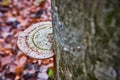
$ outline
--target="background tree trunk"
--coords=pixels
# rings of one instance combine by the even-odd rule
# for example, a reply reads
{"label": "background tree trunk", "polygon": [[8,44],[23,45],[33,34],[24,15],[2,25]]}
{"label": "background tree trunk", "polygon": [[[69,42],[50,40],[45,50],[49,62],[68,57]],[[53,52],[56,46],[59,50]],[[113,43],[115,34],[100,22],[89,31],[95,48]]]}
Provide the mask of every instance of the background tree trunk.
{"label": "background tree trunk", "polygon": [[120,63],[119,65],[120,57],[120,29],[120,1],[118,0],[52,0],[52,14],[54,30],[55,47],[56,55],[56,80],[120,80]]}

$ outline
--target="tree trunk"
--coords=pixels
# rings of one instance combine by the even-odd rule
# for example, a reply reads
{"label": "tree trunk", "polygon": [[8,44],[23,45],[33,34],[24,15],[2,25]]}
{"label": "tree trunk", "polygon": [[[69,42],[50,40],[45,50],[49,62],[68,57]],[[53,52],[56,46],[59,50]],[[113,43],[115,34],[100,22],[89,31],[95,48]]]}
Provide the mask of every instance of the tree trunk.
{"label": "tree trunk", "polygon": [[54,49],[55,47],[56,67],[56,80],[120,80],[120,63],[119,65],[120,57],[120,33],[119,35],[120,29],[120,1],[118,0],[52,0],[52,15],[54,31],[54,38],[55,42]]}

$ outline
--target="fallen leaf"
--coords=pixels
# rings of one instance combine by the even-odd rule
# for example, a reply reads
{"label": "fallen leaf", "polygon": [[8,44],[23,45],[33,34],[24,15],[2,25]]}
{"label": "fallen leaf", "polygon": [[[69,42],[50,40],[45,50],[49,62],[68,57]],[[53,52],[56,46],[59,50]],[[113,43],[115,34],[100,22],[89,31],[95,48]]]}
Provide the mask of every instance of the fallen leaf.
{"label": "fallen leaf", "polygon": [[1,60],[1,65],[3,66],[8,64],[11,63],[12,59],[12,57],[10,56],[5,56],[7,57],[2,57]]}
{"label": "fallen leaf", "polygon": [[23,71],[23,67],[17,67],[16,70],[16,74],[18,75]]}
{"label": "fallen leaf", "polygon": [[39,73],[38,76],[38,80],[48,80],[49,76],[48,77],[47,73]]}
{"label": "fallen leaf", "polygon": [[13,54],[12,53],[12,50],[9,48],[4,48],[4,52],[9,55]]}
{"label": "fallen leaf", "polygon": [[22,56],[19,61],[19,65],[22,66],[26,63],[27,59],[27,57],[23,56]]}
{"label": "fallen leaf", "polygon": [[9,71],[15,73],[16,71],[17,65],[13,64],[11,64],[9,68]]}
{"label": "fallen leaf", "polygon": [[50,63],[46,66],[50,68],[54,67],[54,62]]}
{"label": "fallen leaf", "polygon": [[42,66],[43,65],[47,65],[49,63],[49,59],[45,59],[41,61]]}
{"label": "fallen leaf", "polygon": [[47,72],[48,68],[46,65],[42,65],[40,68],[40,72],[44,73]]}
{"label": "fallen leaf", "polygon": [[41,61],[43,60],[38,60],[38,64],[41,65]]}

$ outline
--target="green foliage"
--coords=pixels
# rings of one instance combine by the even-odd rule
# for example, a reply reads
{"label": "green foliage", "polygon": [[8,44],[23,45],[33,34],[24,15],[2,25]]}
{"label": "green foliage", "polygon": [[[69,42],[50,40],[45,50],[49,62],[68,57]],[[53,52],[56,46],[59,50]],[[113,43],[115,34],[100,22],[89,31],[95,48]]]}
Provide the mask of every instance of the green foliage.
{"label": "green foliage", "polygon": [[48,75],[51,79],[54,75],[54,70],[53,69],[49,69],[48,71]]}

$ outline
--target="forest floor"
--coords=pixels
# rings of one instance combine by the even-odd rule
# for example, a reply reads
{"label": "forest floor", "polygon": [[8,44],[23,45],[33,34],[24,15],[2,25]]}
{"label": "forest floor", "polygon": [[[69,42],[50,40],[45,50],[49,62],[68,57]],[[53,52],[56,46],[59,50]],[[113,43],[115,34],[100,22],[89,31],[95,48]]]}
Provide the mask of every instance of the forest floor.
{"label": "forest floor", "polygon": [[0,80],[53,80],[54,68],[54,59],[53,57],[48,59],[40,60],[34,59],[27,56],[24,53],[19,50],[16,43],[17,43],[18,33],[24,30],[34,23],[45,21],[51,21],[51,4],[50,0],[1,0],[0,3]]}

